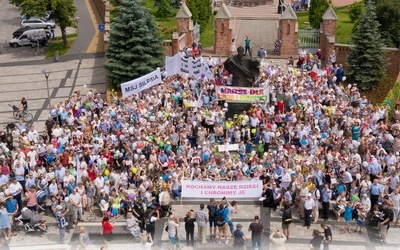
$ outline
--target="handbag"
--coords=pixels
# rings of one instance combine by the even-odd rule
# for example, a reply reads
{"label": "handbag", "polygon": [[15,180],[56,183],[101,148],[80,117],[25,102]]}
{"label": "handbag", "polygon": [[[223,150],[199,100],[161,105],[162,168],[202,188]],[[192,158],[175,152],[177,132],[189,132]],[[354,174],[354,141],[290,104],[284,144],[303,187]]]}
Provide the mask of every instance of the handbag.
{"label": "handbag", "polygon": [[168,224],[165,228],[165,230],[167,233],[169,229],[169,225]]}

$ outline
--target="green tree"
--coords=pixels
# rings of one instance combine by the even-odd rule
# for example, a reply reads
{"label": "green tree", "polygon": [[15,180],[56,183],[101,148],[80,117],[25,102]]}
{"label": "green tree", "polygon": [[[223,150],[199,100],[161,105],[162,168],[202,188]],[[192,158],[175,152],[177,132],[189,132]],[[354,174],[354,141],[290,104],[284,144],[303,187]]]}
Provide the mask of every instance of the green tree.
{"label": "green tree", "polygon": [[198,22],[202,28],[203,26],[203,29],[201,29],[201,33],[204,29],[209,23],[211,19],[212,11],[211,0],[187,0],[186,3],[188,7],[192,14],[192,19],[194,23]]}
{"label": "green tree", "polygon": [[309,13],[309,18],[310,26],[314,28],[314,29],[318,29],[320,28],[320,24],[322,21],[322,17],[325,12],[328,8],[330,4],[331,0],[312,0],[310,4]]}
{"label": "green tree", "polygon": [[164,55],[163,54],[162,40],[157,26],[153,18],[148,9],[141,4],[141,0],[121,0],[117,10],[118,16],[115,17],[112,24],[109,45],[106,52],[106,56],[109,60],[104,64],[108,71],[107,76],[113,86],[118,87],[123,83],[146,74],[154,70],[158,67],[162,65]]}
{"label": "green tree", "polygon": [[156,16],[159,17],[163,18],[170,17],[174,14],[174,12],[168,0],[161,0],[160,3],[159,7],[156,13]]}
{"label": "green tree", "polygon": [[10,0],[11,4],[12,4],[18,7],[22,15],[25,15],[29,18],[33,16],[43,16],[47,10],[52,10],[54,13],[50,16],[56,20],[56,24],[60,27],[62,34],[63,42],[66,47],[67,45],[66,28],[76,25],[74,20],[76,12],[76,8],[74,4],[73,0],[51,0],[47,1],[43,0]]}
{"label": "green tree", "polygon": [[375,6],[370,0],[366,5],[365,11],[362,15],[356,32],[352,37],[352,43],[354,46],[347,58],[348,63],[350,67],[349,73],[357,84],[363,90],[373,89],[377,83],[381,80],[385,73],[386,60],[383,48],[384,44],[379,31],[380,25],[377,19]]}
{"label": "green tree", "polygon": [[376,13],[380,13],[377,17],[378,22],[381,24],[380,29],[381,35],[385,42],[388,47],[393,47],[400,48],[400,5],[398,0],[381,0],[379,1],[375,1],[376,7]]}

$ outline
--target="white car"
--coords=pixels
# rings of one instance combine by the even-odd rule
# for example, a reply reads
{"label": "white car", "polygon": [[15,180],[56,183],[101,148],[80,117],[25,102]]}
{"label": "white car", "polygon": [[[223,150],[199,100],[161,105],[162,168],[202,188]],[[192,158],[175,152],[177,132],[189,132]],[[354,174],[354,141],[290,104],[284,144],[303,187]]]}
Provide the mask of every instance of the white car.
{"label": "white car", "polygon": [[52,35],[50,31],[45,29],[35,29],[33,30],[28,30],[18,37],[14,38],[9,41],[9,45],[12,47],[27,46],[32,46],[32,39],[36,39],[47,38],[48,40],[50,39]]}
{"label": "white car", "polygon": [[21,23],[21,28],[43,28],[48,29],[55,28],[56,25],[54,20],[45,20],[37,18],[30,18],[32,19],[22,20]]}

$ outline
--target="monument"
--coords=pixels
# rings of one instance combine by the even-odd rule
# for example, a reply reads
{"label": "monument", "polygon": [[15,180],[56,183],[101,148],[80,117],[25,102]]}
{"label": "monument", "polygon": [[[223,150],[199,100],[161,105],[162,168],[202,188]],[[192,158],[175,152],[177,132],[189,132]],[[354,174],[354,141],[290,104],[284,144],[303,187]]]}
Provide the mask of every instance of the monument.
{"label": "monument", "polygon": [[[238,54],[230,57],[225,61],[224,66],[227,71],[233,75],[232,86],[241,87],[245,87],[249,88],[253,87],[255,81],[259,74],[259,70],[260,62],[256,59],[244,54],[244,50],[243,46],[239,46],[237,49]],[[235,102],[230,102],[228,110],[227,117],[232,117],[236,114],[239,114],[249,110],[251,106],[251,103]]]}
{"label": "monument", "polygon": [[237,49],[238,54],[230,57],[225,61],[224,66],[227,71],[233,75],[233,86],[244,87],[253,87],[253,84],[259,74],[259,68],[260,64],[258,60],[254,59],[247,55],[244,55],[244,50],[243,46],[239,46]]}

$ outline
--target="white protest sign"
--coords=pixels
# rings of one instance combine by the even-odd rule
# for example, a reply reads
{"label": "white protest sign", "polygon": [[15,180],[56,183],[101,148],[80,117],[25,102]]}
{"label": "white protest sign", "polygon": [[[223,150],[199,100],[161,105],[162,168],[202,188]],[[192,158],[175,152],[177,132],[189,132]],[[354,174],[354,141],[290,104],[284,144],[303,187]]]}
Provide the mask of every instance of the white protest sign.
{"label": "white protest sign", "polygon": [[231,151],[235,151],[239,150],[239,144],[226,144],[222,145],[218,145],[218,151],[220,152]]}
{"label": "white protest sign", "polygon": [[225,197],[230,198],[257,198],[261,196],[262,192],[262,181],[228,181],[210,182],[194,181],[182,180],[182,197],[193,198],[221,198]]}
{"label": "white protest sign", "polygon": [[121,84],[121,89],[123,97],[127,97],[146,89],[150,88],[162,82],[160,68],[157,68],[156,70],[144,76],[135,79],[125,83]]}
{"label": "white protest sign", "polygon": [[182,56],[178,53],[172,57],[168,57],[167,55],[166,59],[165,68],[168,76],[170,76],[176,74],[188,74],[186,75],[190,76],[194,75],[197,78],[204,74],[208,79],[213,79],[213,75],[211,71],[208,66],[204,63],[202,57],[198,58],[199,59],[194,59],[190,57],[188,58],[182,58]]}

